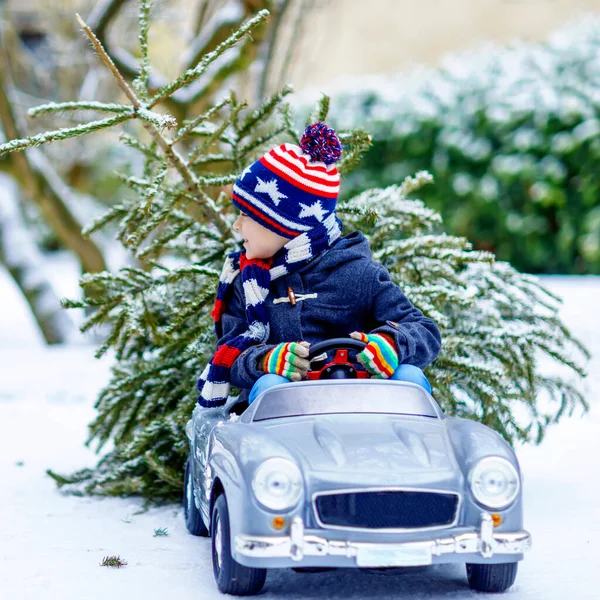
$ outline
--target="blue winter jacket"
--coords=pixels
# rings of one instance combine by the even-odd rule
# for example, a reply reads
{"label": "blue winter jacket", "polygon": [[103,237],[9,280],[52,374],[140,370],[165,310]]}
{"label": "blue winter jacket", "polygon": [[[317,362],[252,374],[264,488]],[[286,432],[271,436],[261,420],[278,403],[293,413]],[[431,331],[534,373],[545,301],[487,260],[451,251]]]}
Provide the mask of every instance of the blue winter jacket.
{"label": "blue winter jacket", "polygon": [[[313,343],[337,337],[347,337],[353,330],[367,333],[384,332],[393,335],[401,362],[423,368],[435,360],[439,353],[441,345],[440,333],[434,321],[424,316],[421,311],[413,306],[398,286],[392,281],[386,268],[373,261],[368,241],[361,232],[356,231],[337,240],[331,247],[295,273],[277,279],[272,282],[266,304],[270,326],[270,336],[267,344],[254,345],[243,352],[235,361],[230,376],[232,385],[244,389],[239,401],[245,400],[249,389],[264,372],[257,370],[257,361],[279,342],[306,341]],[[247,330],[242,282],[238,275],[225,301],[226,307],[220,323],[217,327],[218,346]],[[277,299],[288,299],[288,287],[292,288],[296,296],[315,293],[317,297],[300,300],[293,307],[290,302],[273,302]]]}

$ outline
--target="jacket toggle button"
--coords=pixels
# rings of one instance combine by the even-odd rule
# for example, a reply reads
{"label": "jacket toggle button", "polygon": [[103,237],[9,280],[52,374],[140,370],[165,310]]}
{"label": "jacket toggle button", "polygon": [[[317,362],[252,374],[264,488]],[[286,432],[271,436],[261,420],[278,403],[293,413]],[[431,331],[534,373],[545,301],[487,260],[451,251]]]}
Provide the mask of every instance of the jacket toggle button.
{"label": "jacket toggle button", "polygon": [[292,287],[290,286],[287,291],[288,291],[288,297],[291,305],[294,306],[296,305],[296,296],[294,291]]}

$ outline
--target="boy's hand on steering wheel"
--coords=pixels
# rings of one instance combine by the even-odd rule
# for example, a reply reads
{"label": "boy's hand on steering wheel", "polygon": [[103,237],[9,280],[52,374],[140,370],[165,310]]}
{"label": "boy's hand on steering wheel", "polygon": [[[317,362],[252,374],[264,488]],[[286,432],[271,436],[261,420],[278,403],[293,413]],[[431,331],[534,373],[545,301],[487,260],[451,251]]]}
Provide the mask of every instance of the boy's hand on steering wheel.
{"label": "boy's hand on steering wheel", "polygon": [[271,373],[281,375],[293,381],[300,381],[306,374],[309,368],[309,362],[307,358],[309,355],[310,343],[304,341],[300,342],[282,343],[277,345],[265,355],[261,368],[266,373]]}
{"label": "boy's hand on steering wheel", "polygon": [[363,342],[367,344],[365,348],[356,355],[357,360],[364,366],[367,371],[377,378],[386,379],[390,377],[398,367],[399,361],[398,353],[392,337],[385,334],[367,334],[360,332],[352,332],[349,337]]}

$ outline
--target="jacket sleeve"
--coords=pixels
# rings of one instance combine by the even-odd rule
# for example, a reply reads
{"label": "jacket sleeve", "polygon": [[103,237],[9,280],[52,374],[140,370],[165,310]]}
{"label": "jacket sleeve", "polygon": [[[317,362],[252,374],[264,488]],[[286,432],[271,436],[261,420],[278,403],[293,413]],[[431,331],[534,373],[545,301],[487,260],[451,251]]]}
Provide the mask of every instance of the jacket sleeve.
{"label": "jacket sleeve", "polygon": [[377,265],[372,277],[370,290],[369,325],[372,329],[368,333],[388,333],[394,338],[398,351],[400,364],[409,364],[422,368],[426,367],[436,359],[441,349],[441,337],[437,326],[433,320],[424,316],[422,312],[411,304],[398,285],[393,282],[387,269],[381,265]]}
{"label": "jacket sleeve", "polygon": [[[248,329],[246,318],[240,276],[234,280],[233,291],[228,296],[225,308],[220,324],[215,327],[218,340],[217,349],[223,344],[243,333]],[[235,361],[230,372],[230,383],[236,387],[244,389],[251,389],[253,385],[264,373],[256,368],[258,359],[265,355],[275,345],[256,344],[242,352]]]}

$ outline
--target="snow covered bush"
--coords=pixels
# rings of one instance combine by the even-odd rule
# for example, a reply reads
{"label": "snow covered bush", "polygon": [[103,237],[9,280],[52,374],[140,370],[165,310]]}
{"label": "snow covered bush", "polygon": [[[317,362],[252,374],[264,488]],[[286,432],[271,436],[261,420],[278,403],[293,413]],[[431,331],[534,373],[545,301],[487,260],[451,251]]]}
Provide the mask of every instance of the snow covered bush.
{"label": "snow covered bush", "polygon": [[440,70],[419,70],[409,75],[344,81],[332,96],[332,124],[342,127],[366,127],[373,135],[373,147],[344,184],[346,197],[373,186],[385,187],[423,168],[433,173],[436,183],[423,193],[426,204],[440,211],[450,232],[467,238],[479,249],[489,250],[521,271],[537,273],[600,273],[600,61],[600,18],[589,18],[555,33],[545,44],[520,44],[505,48],[490,45],[477,52],[449,57]]}

